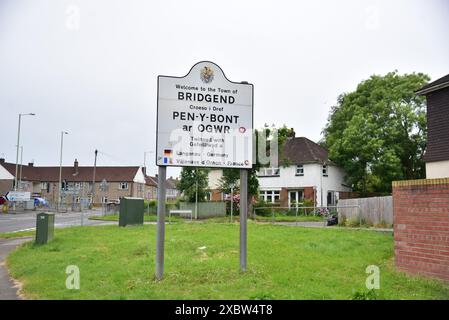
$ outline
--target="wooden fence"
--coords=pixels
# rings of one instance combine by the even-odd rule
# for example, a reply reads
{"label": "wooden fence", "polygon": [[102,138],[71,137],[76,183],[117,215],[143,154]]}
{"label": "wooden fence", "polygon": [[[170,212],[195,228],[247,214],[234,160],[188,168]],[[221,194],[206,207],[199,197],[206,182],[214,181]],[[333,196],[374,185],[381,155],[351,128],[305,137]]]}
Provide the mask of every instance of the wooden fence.
{"label": "wooden fence", "polygon": [[338,202],[338,206],[354,206],[349,208],[338,208],[338,213],[339,221],[346,219],[357,219],[374,225],[379,224],[384,224],[393,225],[393,205],[392,196],[384,196],[382,197],[359,198],[353,199],[340,199]]}

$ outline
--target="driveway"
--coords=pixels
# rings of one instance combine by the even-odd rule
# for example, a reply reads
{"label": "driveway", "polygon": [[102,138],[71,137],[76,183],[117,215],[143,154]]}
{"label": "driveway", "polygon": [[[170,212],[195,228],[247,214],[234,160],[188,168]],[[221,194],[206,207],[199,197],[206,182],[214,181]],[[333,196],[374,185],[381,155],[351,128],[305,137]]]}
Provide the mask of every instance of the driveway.
{"label": "driveway", "polygon": [[5,262],[8,254],[18,246],[27,241],[33,239],[30,237],[24,237],[22,238],[0,239],[0,300],[18,300],[22,299],[18,295],[18,288],[11,279],[6,268]]}

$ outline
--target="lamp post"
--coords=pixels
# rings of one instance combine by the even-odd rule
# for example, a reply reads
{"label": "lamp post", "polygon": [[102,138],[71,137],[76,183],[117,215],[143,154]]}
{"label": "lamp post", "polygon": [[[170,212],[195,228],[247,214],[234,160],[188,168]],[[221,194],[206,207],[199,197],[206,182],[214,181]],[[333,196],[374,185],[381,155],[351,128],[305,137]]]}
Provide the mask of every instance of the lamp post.
{"label": "lamp post", "polygon": [[17,191],[18,177],[18,171],[19,153],[20,138],[21,122],[21,117],[29,115],[29,116],[33,116],[35,115],[34,113],[30,113],[24,114],[20,113],[19,115],[18,126],[18,131],[17,140],[16,159],[15,176],[14,187],[14,191]]}
{"label": "lamp post", "polygon": [[59,212],[61,204],[61,198],[62,180],[62,162],[63,144],[63,140],[64,134],[68,134],[68,132],[62,131],[61,132],[61,138],[60,157],[60,162],[59,175],[59,179],[58,198],[58,209],[57,211]]}

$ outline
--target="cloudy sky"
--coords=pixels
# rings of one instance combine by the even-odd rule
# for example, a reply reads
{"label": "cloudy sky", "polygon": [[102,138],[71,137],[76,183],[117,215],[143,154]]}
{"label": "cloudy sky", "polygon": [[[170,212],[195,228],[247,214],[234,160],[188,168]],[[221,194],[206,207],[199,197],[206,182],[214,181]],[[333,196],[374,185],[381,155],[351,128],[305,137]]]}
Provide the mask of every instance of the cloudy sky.
{"label": "cloudy sky", "polygon": [[[256,1],[231,0],[223,1],[192,1],[32,0],[0,0],[0,155],[15,163],[18,113],[35,112],[36,117],[23,117],[21,140],[24,149],[23,163],[34,160],[36,165],[55,165],[59,163],[60,130],[70,132],[65,136],[63,163],[70,166],[76,157],[82,165],[92,165],[96,147],[99,151],[98,165],[142,165],[145,151],[155,150],[156,82],[158,74],[184,76],[197,61],[210,60],[220,65],[230,80],[252,82],[255,87],[254,99],[255,123],[258,128],[266,123],[293,127],[299,136],[305,136],[315,141],[319,140],[330,109],[339,94],[354,90],[359,82],[374,74],[383,74],[396,69],[401,73],[425,72],[434,80],[449,72],[449,0],[424,0]],[[154,153],[147,153],[148,166],[155,172]],[[179,170],[171,169],[168,174],[176,174]]]}

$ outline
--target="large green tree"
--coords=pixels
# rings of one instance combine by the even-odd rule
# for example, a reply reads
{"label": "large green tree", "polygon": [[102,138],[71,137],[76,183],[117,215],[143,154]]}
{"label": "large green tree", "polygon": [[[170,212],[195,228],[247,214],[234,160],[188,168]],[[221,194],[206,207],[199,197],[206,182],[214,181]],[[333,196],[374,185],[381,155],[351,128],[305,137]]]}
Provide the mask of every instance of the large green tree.
{"label": "large green tree", "polygon": [[416,95],[415,91],[428,82],[430,78],[426,74],[416,73],[400,75],[395,71],[382,76],[374,75],[359,84],[356,91],[340,95],[336,106],[332,107],[324,132],[324,144],[328,148],[330,158],[336,163],[345,169],[347,182],[355,191],[368,192],[390,192],[392,180],[421,178],[425,176],[425,165],[423,161],[423,156],[426,145],[426,114],[424,98]]}
{"label": "large green tree", "polygon": [[197,191],[198,193],[198,201],[204,201],[206,197],[208,190],[208,169],[197,168],[189,167],[183,167],[181,173],[180,180],[177,187],[183,194],[187,201],[191,202],[195,202],[196,196]]}

